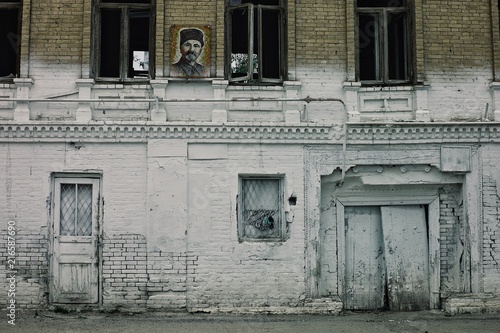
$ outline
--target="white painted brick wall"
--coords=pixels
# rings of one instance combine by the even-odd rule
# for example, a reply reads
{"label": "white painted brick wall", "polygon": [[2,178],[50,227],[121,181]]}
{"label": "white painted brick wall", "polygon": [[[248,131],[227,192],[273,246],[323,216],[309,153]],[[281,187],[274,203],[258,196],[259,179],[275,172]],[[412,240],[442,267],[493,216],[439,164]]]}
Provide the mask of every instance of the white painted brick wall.
{"label": "white painted brick wall", "polygon": [[[207,154],[193,159],[188,156],[188,133],[184,139],[141,142],[90,143],[84,141],[81,146],[58,142],[0,143],[0,231],[5,231],[6,221],[14,220],[19,228],[18,262],[21,274],[19,301],[26,307],[38,307],[46,302],[48,268],[47,257],[50,223],[49,206],[51,189],[50,176],[52,172],[102,172],[103,222],[103,298],[106,306],[147,307],[169,309],[225,308],[255,306],[294,306],[304,300],[304,231],[305,233],[303,144],[227,144],[226,154],[210,156],[214,148],[207,146]],[[489,2],[457,0],[445,7],[437,0],[423,1],[419,14],[425,39],[416,42],[425,48],[417,52],[420,74],[429,86],[428,103],[431,120],[440,121],[479,120],[487,104],[494,110],[489,85],[493,78],[493,64],[491,27],[480,18],[490,18]],[[353,49],[352,31],[347,31],[346,0],[329,1],[302,1],[298,4],[289,3],[289,10],[298,9],[287,20],[298,24],[289,28],[289,76],[301,83],[300,96],[345,98],[342,85],[354,68],[349,68],[348,50]],[[33,3],[31,10],[31,21],[26,20],[32,36],[25,36],[23,43],[24,62],[21,71],[34,80],[29,97],[46,97],[77,91],[76,80],[86,75],[90,42],[89,11],[80,4],[63,0],[64,4]],[[238,176],[242,174],[285,174],[285,208],[289,210],[286,199],[294,191],[299,203],[291,210],[290,238],[284,243],[239,243],[237,236],[236,197],[238,193]],[[485,292],[500,293],[499,271],[500,149],[495,143],[482,148],[483,173],[483,238],[481,242]],[[464,212],[451,194],[441,194],[441,265],[442,289],[447,292],[459,291],[460,249],[455,246],[462,236]],[[201,5],[186,19],[184,1],[174,0],[165,3],[165,13],[156,13],[158,21],[168,27],[172,24],[210,24],[212,36],[211,73],[223,67],[224,55],[222,1],[199,1]],[[345,117],[343,105],[333,102],[300,104],[304,120],[317,123],[341,123]],[[168,121],[210,121],[213,103],[178,103],[166,105]],[[211,81],[171,81],[166,86],[166,98],[210,98],[214,95]],[[30,103],[32,120],[74,120],[76,103]],[[105,113],[106,106],[93,106],[95,120],[148,120],[149,110],[143,104],[140,109],[119,105]],[[151,96],[151,88],[147,85],[96,84],[93,96],[109,94]],[[283,113],[260,110],[229,112],[229,120],[248,121],[283,122]],[[170,34],[166,31],[164,38],[156,41],[157,46],[168,45],[156,56],[166,63],[157,64],[159,74],[168,64]],[[277,87],[251,87],[242,95],[258,97],[274,91]],[[332,256],[328,290],[324,292],[333,296],[336,288],[335,260]],[[15,86],[2,85],[2,93],[14,97]],[[3,109],[0,118],[12,119],[14,111]],[[335,233],[329,234],[332,244],[325,252],[335,251]],[[0,261],[6,261],[5,247],[1,242]],[[216,73],[218,80],[224,76],[220,70]],[[5,232],[0,239],[5,243]]]}
{"label": "white painted brick wall", "polygon": [[304,263],[303,224],[303,207],[298,206],[295,212],[294,222],[290,226],[290,238],[283,243],[249,242],[237,242],[236,197],[238,189],[238,174],[285,174],[285,200],[294,190],[298,197],[298,202],[302,202],[303,193],[302,148],[294,146],[249,145],[228,145],[228,159],[216,160],[189,160],[190,197],[194,198],[195,194],[204,196],[196,202],[190,202],[188,238],[189,253],[199,258],[193,271],[188,264],[188,306],[195,308],[207,308],[253,307],[297,305],[304,294],[304,278],[303,267]]}
{"label": "white painted brick wall", "polygon": [[[176,309],[226,309],[234,307],[272,307],[301,305],[305,298],[304,245],[304,190],[303,145],[237,144],[219,145],[210,158],[211,145],[199,145],[197,153],[188,159],[188,145],[180,141],[178,146],[172,145],[163,153],[152,145],[148,157],[145,144],[110,144],[84,143],[79,149],[70,144],[48,143],[0,143],[0,152],[4,162],[0,176],[0,207],[3,237],[0,249],[0,260],[4,265],[6,260],[5,231],[7,220],[15,220],[19,230],[17,254],[20,283],[19,303],[24,307],[37,308],[47,303],[48,267],[47,258],[49,229],[48,200],[50,196],[50,172],[102,170],[102,193],[104,198],[103,299],[105,307]],[[298,204],[293,209],[293,222],[289,225],[291,237],[282,243],[239,243],[237,235],[236,200],[238,193],[238,174],[285,174],[285,211],[289,209],[286,200],[293,191],[297,194]],[[484,292],[498,293],[499,229],[498,171],[499,148],[493,144],[481,149],[484,162],[483,194],[484,214],[483,247]],[[460,195],[458,187],[441,194],[441,243],[441,287],[444,295],[460,291],[461,252],[457,244],[463,236],[463,211],[457,199]],[[185,186],[187,193],[176,197],[179,187]],[[156,180],[160,186],[153,186],[152,179]],[[150,208],[158,209],[158,213],[151,213]],[[147,198],[152,195],[157,196],[153,201]]]}
{"label": "white painted brick wall", "polygon": [[497,296],[500,292],[500,166],[497,164],[500,159],[500,147],[497,145],[489,145],[482,150],[482,156],[484,160],[483,197],[484,212],[483,215],[484,224],[483,231],[483,242],[482,246],[483,250],[484,291],[496,294]]}
{"label": "white painted brick wall", "polygon": [[148,298],[147,286],[148,282],[147,265],[147,253],[146,238],[142,235],[124,234],[103,238],[103,307],[120,307],[144,309]]}
{"label": "white painted brick wall", "polygon": [[456,202],[458,197],[459,199],[461,190],[460,186],[448,186],[440,195],[440,247],[441,281],[441,288],[442,296],[445,297],[451,293],[463,292],[463,288],[465,276],[463,275],[465,262],[464,261],[466,256],[463,244],[465,242],[464,229],[465,228],[463,210],[460,202]]}

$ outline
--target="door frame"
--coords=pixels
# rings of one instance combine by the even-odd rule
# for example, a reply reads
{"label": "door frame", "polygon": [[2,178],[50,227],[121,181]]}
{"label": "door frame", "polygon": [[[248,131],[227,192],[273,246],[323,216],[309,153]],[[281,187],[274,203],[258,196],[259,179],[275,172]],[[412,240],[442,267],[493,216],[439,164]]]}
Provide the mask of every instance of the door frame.
{"label": "door frame", "polygon": [[[49,272],[47,281],[49,294],[48,298],[49,304],[64,304],[70,306],[88,306],[90,307],[102,305],[102,256],[102,233],[103,228],[102,224],[103,220],[102,175],[102,173],[68,172],[53,172],[50,177],[51,186],[50,198],[49,223],[48,234],[49,238],[48,251]],[[97,259],[97,303],[60,303],[54,302],[54,271],[55,259],[54,255],[55,247],[54,241],[55,237],[54,233],[56,220],[59,215],[55,210],[56,206],[55,193],[55,187],[59,179],[82,179],[86,183],[92,183],[97,180],[97,200],[96,205],[97,209],[96,214],[96,224],[97,234],[93,236],[93,244],[95,244]]]}
{"label": "door frame", "polygon": [[338,279],[338,295],[344,298],[345,271],[346,257],[345,230],[345,206],[384,206],[407,205],[428,205],[428,229],[429,265],[430,309],[440,309],[440,254],[439,237],[440,233],[439,222],[440,213],[439,200],[439,195],[435,193],[429,194],[422,194],[414,196],[405,196],[400,193],[395,193],[389,197],[382,195],[340,197],[336,198],[337,230],[338,271],[337,277]]}

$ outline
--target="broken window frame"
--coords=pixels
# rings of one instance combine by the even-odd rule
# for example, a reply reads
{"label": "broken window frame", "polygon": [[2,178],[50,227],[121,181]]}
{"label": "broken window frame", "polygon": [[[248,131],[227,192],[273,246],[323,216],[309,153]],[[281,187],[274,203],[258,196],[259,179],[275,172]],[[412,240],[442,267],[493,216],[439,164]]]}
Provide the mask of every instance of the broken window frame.
{"label": "broken window frame", "polygon": [[[402,5],[390,5],[399,2],[387,0],[387,6],[373,7],[369,6],[363,7],[358,5],[358,1],[356,0],[356,19],[355,23],[356,39],[356,79],[364,85],[394,85],[411,83],[413,80],[413,53],[414,48],[412,34],[413,28],[412,19],[411,0],[400,0]],[[375,69],[375,79],[363,79],[361,71],[360,42],[361,35],[360,28],[360,15],[373,16],[375,21],[379,23],[374,30],[376,40],[375,45],[376,51],[374,55]],[[403,34],[404,42],[402,54],[400,60],[404,62],[404,78],[389,78],[390,68],[389,62],[391,57],[390,50],[389,33],[390,15],[402,14],[405,21],[404,26],[405,30]]]}
{"label": "broken window frame", "polygon": [[[241,4],[231,4],[232,0],[227,0],[226,11],[226,56],[225,67],[226,77],[230,83],[254,85],[263,84],[280,84],[285,80],[286,74],[286,50],[285,46],[286,30],[286,17],[284,7],[284,0],[279,0],[279,5],[272,5],[256,4],[249,2]],[[246,75],[235,77],[232,68],[232,50],[233,46],[232,25],[232,15],[235,10],[242,10],[248,10],[248,34],[247,38],[248,42],[247,47],[248,52],[246,60],[253,59],[256,54],[256,65],[251,66],[247,65]],[[263,14],[264,11],[276,11],[278,14],[277,31],[279,41],[278,45],[267,47],[263,44]],[[279,63],[278,73],[277,77],[264,77],[263,59],[270,52],[278,52],[277,58]],[[257,54],[252,53],[255,47],[255,40],[257,40]],[[255,36],[256,29],[258,36]],[[253,26],[257,23],[257,27]]]}
{"label": "broken window frame", "polygon": [[[20,44],[21,33],[22,11],[22,0],[0,0],[0,11],[4,11],[17,10],[17,19],[16,26],[17,24],[15,35],[12,35],[13,31],[6,31],[6,33],[0,32],[3,39],[6,35],[8,43],[7,48],[0,47],[0,52],[12,52],[10,47],[14,48],[15,58],[15,64],[9,65],[9,70],[11,73],[4,75],[0,73],[0,82],[11,81],[16,77],[19,77],[20,67]],[[7,49],[9,51],[4,51]]]}
{"label": "broken window frame", "polygon": [[[286,232],[286,227],[284,211],[284,175],[272,176],[250,175],[239,175],[239,194],[237,202],[237,219],[238,237],[240,242],[248,241],[257,242],[280,242],[285,240]],[[277,187],[278,197],[276,200],[276,213],[272,215],[273,216],[273,229],[276,229],[275,234],[268,236],[250,236],[246,234],[245,227],[245,211],[247,207],[245,206],[246,198],[249,194],[245,192],[246,187],[244,182],[250,182],[253,181],[268,181],[277,182]],[[266,222],[269,222],[268,216]]]}
{"label": "broken window frame", "polygon": [[[93,76],[96,80],[101,81],[128,83],[149,81],[154,78],[154,59],[155,53],[154,49],[155,43],[155,17],[154,12],[155,4],[155,0],[95,0],[94,13],[94,46],[93,50],[94,68]],[[149,12],[148,49],[148,69],[145,73],[145,77],[129,77],[129,72],[134,71],[133,64],[129,64],[131,61],[129,53],[130,49],[130,33],[129,29],[130,23],[130,11],[139,11],[141,10]],[[119,63],[118,76],[105,76],[101,75],[102,57],[102,30],[101,19],[103,10],[120,10],[120,30],[118,31],[120,38],[119,44],[120,48],[118,59]]]}

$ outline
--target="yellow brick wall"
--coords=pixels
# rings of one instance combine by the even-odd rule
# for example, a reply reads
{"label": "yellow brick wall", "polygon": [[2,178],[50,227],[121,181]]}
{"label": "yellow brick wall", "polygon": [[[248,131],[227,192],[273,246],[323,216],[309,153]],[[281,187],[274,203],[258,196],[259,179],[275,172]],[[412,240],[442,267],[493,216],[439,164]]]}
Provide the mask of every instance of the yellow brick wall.
{"label": "yellow brick wall", "polygon": [[31,13],[30,42],[30,60],[39,61],[43,61],[56,64],[81,63],[82,49],[83,25],[83,5],[82,1],[67,0],[32,0],[31,5],[32,9]]}
{"label": "yellow brick wall", "polygon": [[[489,71],[488,78],[493,78],[493,57],[492,34],[499,27],[491,26],[492,3],[496,3],[492,13],[497,16],[496,1],[476,0],[455,0],[451,1],[431,0],[412,0],[415,4],[417,77],[419,81],[438,79],[460,80],[464,77],[477,75],[477,67]],[[287,4],[288,14],[288,63],[290,78],[300,80],[304,83],[309,79],[319,81],[335,76],[335,82],[353,79],[355,46],[353,0],[289,0]],[[22,52],[22,76],[49,76],[43,72],[43,63],[55,68],[61,64],[81,65],[81,77],[88,77],[91,62],[92,0],[77,1],[63,0],[25,0],[23,9]],[[208,25],[211,29],[211,77],[224,77],[224,14],[225,0],[156,0],[156,69],[157,77],[168,76],[170,60],[170,30],[173,25]],[[32,69],[29,74],[27,68],[28,58]],[[320,68],[317,74],[309,74],[308,69],[315,71]],[[498,17],[494,16],[493,22],[498,22]],[[326,73],[321,78],[320,72]]]}
{"label": "yellow brick wall", "polygon": [[[451,1],[429,0],[423,3],[419,0],[415,0],[418,5],[416,9],[417,23],[423,27],[423,33],[415,43],[425,50],[417,49],[417,58],[428,71],[460,69],[458,68],[484,66],[492,62],[491,21],[490,1],[455,0]],[[288,2],[289,10],[288,23],[292,25],[288,30],[289,62],[292,68],[296,64],[300,67],[320,64],[341,65],[347,64],[347,52],[353,53],[354,35],[349,30],[353,23],[351,7],[346,0],[297,0]],[[79,2],[67,0],[32,0],[31,4],[25,4],[27,8],[31,5],[31,25],[24,25],[23,33],[30,32],[30,59],[46,61],[52,63],[82,63],[88,67],[90,50],[81,49],[90,47],[89,39],[91,30],[88,26],[91,22],[90,0]],[[169,67],[169,55],[170,31],[171,25],[209,25],[211,29],[211,45],[212,75],[222,76],[224,50],[224,0],[173,0],[171,1],[158,1],[157,23],[163,26],[157,29],[157,58],[163,59],[163,66]],[[23,36],[23,49],[27,47],[26,36]],[[161,63],[156,65],[161,68]]]}
{"label": "yellow brick wall", "polygon": [[329,64],[344,63],[346,56],[346,4],[345,0],[298,0],[296,5],[297,9],[296,17],[297,53],[297,66],[303,66],[314,65],[324,61]]}
{"label": "yellow brick wall", "polygon": [[463,68],[473,68],[491,65],[492,60],[491,19],[490,5],[489,1],[451,0],[453,1],[427,0],[424,7],[424,41],[426,68],[430,71],[437,71],[459,70]]}

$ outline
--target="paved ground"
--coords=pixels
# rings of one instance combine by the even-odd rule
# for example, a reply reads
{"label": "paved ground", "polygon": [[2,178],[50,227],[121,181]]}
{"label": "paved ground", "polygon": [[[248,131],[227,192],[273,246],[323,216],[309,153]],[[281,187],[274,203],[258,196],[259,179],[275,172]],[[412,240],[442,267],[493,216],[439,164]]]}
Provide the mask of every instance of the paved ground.
{"label": "paved ground", "polygon": [[377,333],[393,332],[464,333],[478,332],[485,333],[500,333],[500,315],[463,315],[448,317],[438,311],[427,311],[425,312],[391,313],[384,312],[378,313],[347,313],[337,316],[311,315],[213,315],[152,313],[142,314],[107,314],[97,313],[63,314],[50,312],[36,313],[20,312],[16,314],[15,326],[8,324],[6,315],[0,325],[0,333],[20,332],[27,333],[43,333],[48,332],[67,333],[96,332],[125,333],[152,333],[156,332],[177,333],[246,333],[275,332],[298,333],[330,332],[340,333],[344,332]]}

